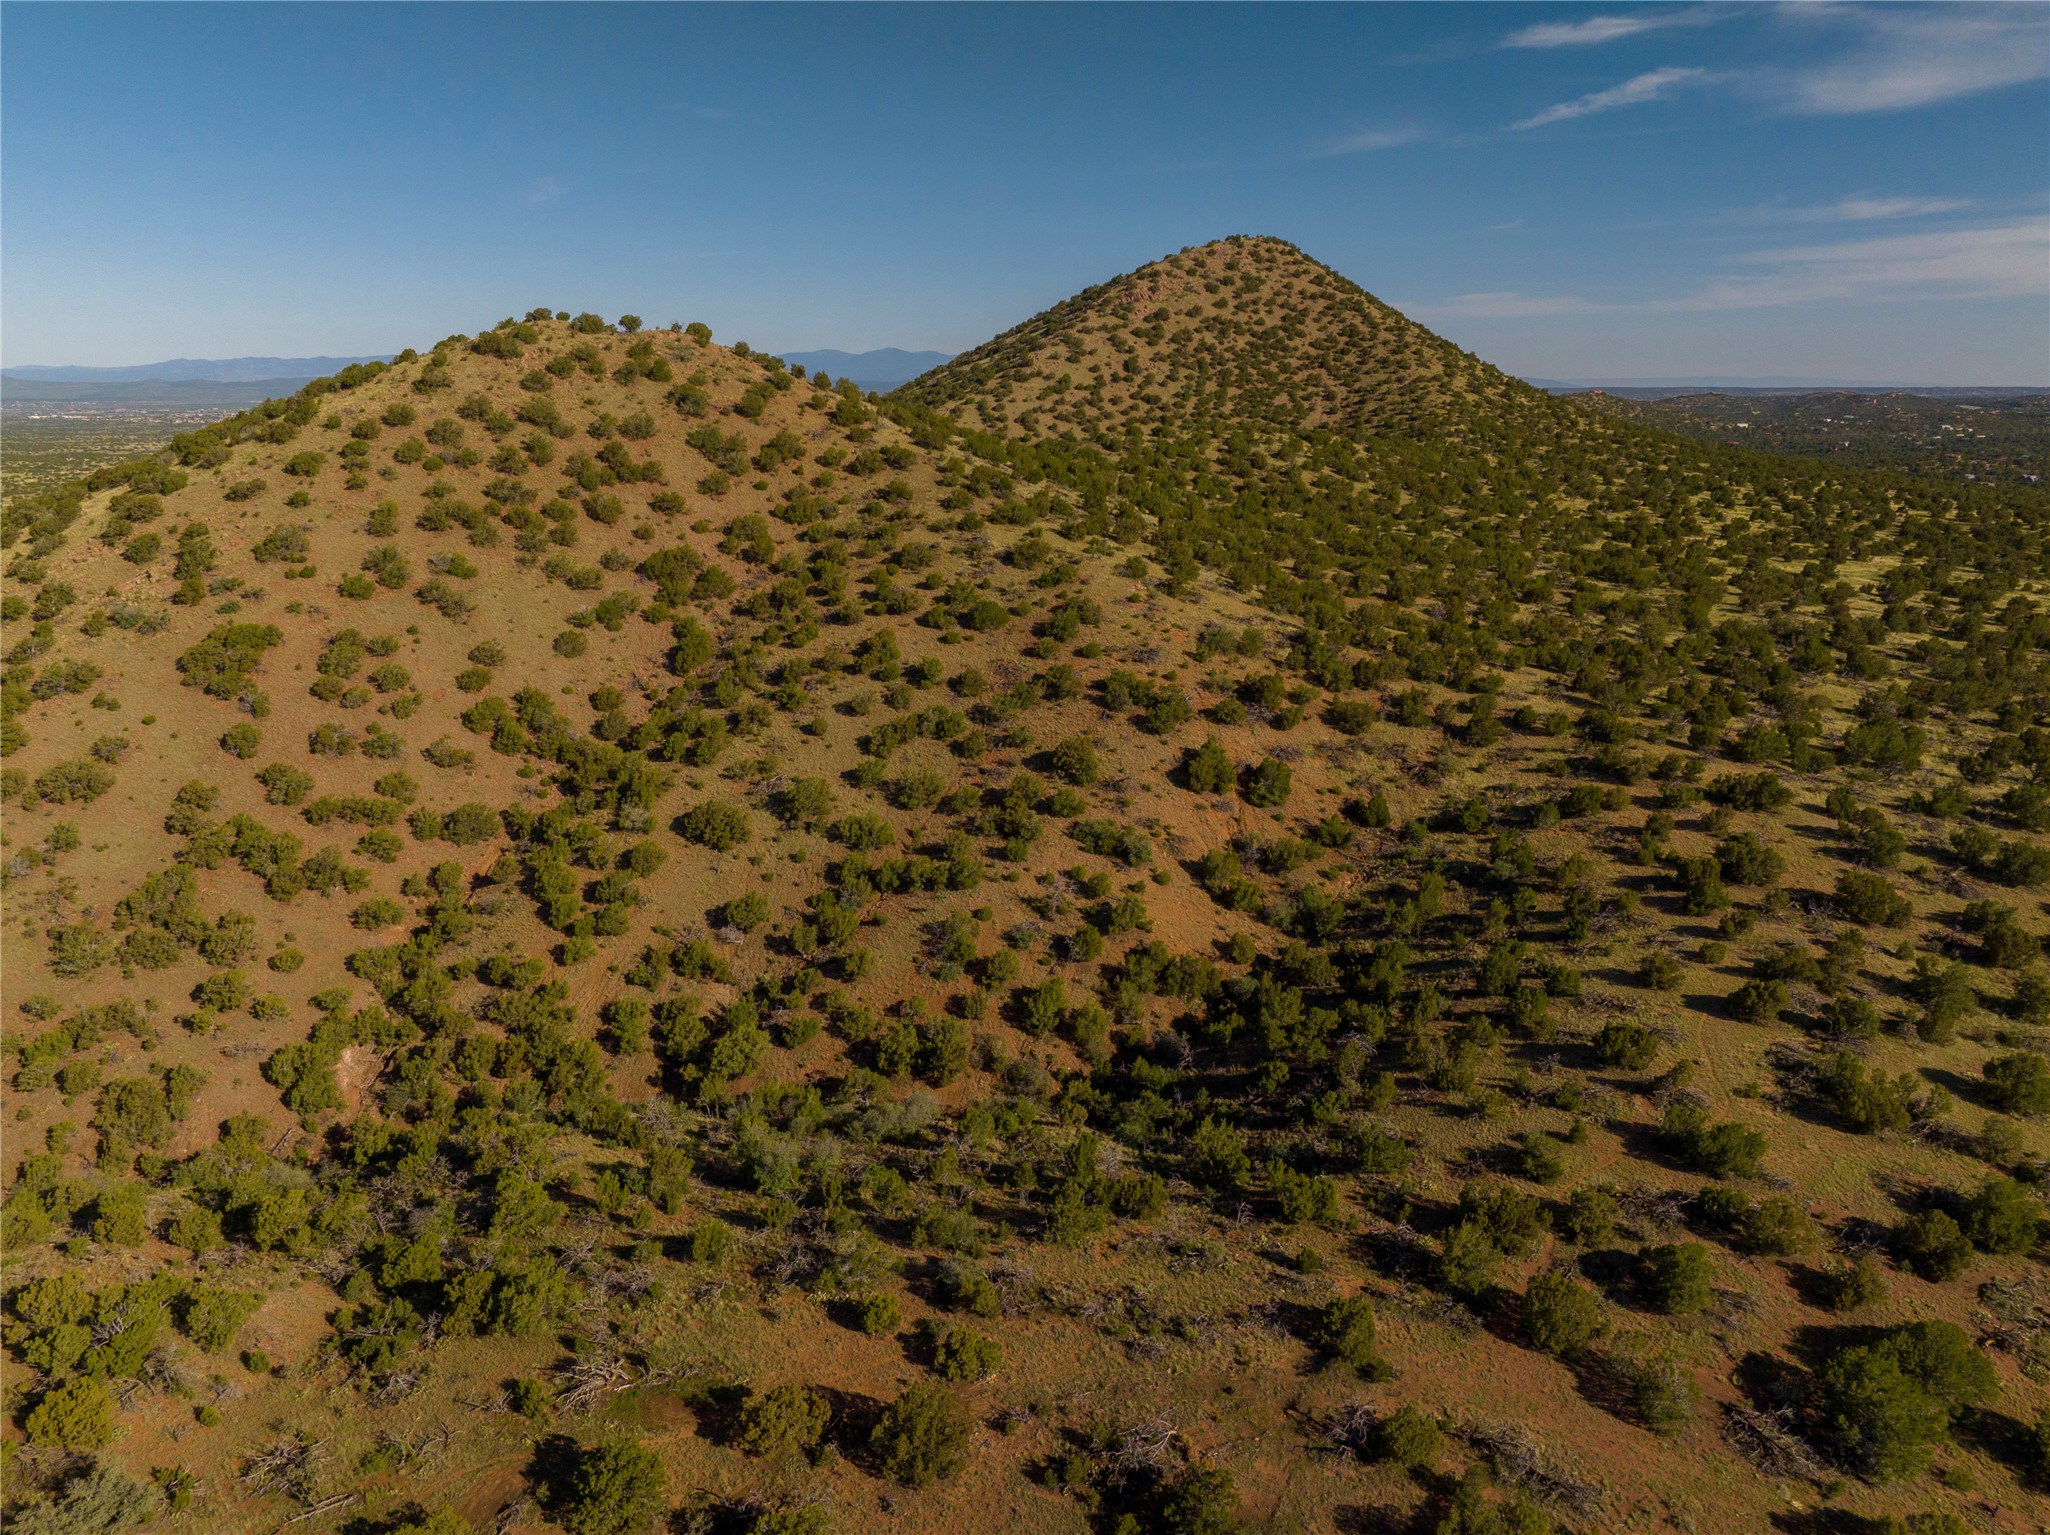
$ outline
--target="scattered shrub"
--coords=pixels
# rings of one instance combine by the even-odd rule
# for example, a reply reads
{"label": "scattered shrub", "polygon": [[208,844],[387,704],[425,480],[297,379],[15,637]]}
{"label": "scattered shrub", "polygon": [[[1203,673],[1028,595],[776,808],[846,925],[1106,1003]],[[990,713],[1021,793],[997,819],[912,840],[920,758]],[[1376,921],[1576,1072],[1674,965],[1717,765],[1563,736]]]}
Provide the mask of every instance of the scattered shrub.
{"label": "scattered shrub", "polygon": [[1688,1315],[1704,1309],[1712,1298],[1713,1265],[1707,1247],[1697,1241],[1677,1244],[1662,1244],[1647,1249],[1642,1256],[1642,1283],[1647,1300],[1656,1309],[1668,1315]]}
{"label": "scattered shrub", "polygon": [[1328,1357],[1351,1366],[1362,1375],[1371,1378],[1384,1368],[1375,1353],[1376,1329],[1374,1312],[1371,1302],[1364,1295],[1339,1298],[1323,1307],[1313,1321],[1310,1337],[1312,1346]]}
{"label": "scattered shrub", "polygon": [[23,1424],[29,1443],[40,1447],[79,1451],[96,1450],[106,1445],[113,1436],[114,1401],[106,1388],[98,1379],[79,1377],[52,1386],[29,1411]]}
{"label": "scattered shrub", "polygon": [[780,1453],[809,1454],[823,1442],[831,1411],[823,1395],[805,1386],[785,1383],[749,1400],[741,1409],[736,1438],[741,1448],[751,1454],[765,1456]]}
{"label": "scattered shrub", "polygon": [[582,1452],[557,1494],[557,1512],[564,1527],[574,1535],[642,1535],[660,1512],[667,1479],[659,1457],[644,1447],[626,1440],[613,1440]]}
{"label": "scattered shrub", "polygon": [[1001,1364],[1001,1349],[995,1341],[969,1328],[957,1327],[947,1330],[935,1347],[933,1369],[943,1379],[955,1382],[974,1382],[993,1374]]}
{"label": "scattered shrub", "polygon": [[966,1465],[971,1422],[954,1398],[936,1387],[917,1382],[886,1408],[871,1433],[870,1447],[883,1474],[907,1487],[922,1488],[957,1476]]}
{"label": "scattered shrub", "polygon": [[1545,1352],[1569,1359],[1585,1351],[1604,1330],[1601,1303],[1591,1290],[1565,1274],[1549,1272],[1534,1276],[1527,1287],[1522,1301],[1522,1317],[1526,1333],[1533,1346]]}

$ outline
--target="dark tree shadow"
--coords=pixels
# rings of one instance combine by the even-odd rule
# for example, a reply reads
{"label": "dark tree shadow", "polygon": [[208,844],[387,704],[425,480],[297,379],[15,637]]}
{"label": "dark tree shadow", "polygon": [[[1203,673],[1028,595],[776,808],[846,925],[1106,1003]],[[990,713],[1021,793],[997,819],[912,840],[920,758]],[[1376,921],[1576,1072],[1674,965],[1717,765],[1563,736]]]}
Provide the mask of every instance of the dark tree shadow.
{"label": "dark tree shadow", "polygon": [[2034,1426],[1993,1408],[1973,1408],[1960,1413],[1953,1422],[1953,1432],[1961,1445],[1995,1459],[2013,1470],[2018,1477],[2031,1478],[2039,1488],[2050,1484],[2041,1460]]}
{"label": "dark tree shadow", "polygon": [[1636,1394],[1629,1380],[1606,1355],[1597,1349],[1590,1349],[1567,1361],[1572,1373],[1577,1394],[1590,1405],[1623,1422],[1637,1423]]}
{"label": "dark tree shadow", "polygon": [[1799,1301],[1812,1308],[1826,1310],[1833,1291],[1832,1277],[1827,1271],[1809,1264],[1796,1262],[1783,1265],[1790,1285]]}
{"label": "dark tree shadow", "polygon": [[550,1433],[537,1442],[523,1474],[534,1491],[537,1501],[545,1511],[552,1513],[559,1511],[567,1494],[569,1481],[580,1460],[581,1448],[574,1437],[563,1433]]}
{"label": "dark tree shadow", "polygon": [[1775,1411],[1785,1408],[1799,1408],[1809,1400],[1812,1392],[1812,1376],[1790,1361],[1761,1350],[1753,1350],[1740,1358],[1733,1373],[1733,1382],[1757,1411]]}
{"label": "dark tree shadow", "polygon": [[1832,1354],[1848,1346],[1869,1344],[1878,1338],[1884,1330],[1877,1326],[1836,1324],[1807,1324],[1795,1328],[1789,1337],[1787,1347],[1796,1360],[1811,1371],[1818,1371]]}
{"label": "dark tree shadow", "polygon": [[1437,1518],[1429,1500],[1417,1507],[1407,1508],[1391,1503],[1342,1505],[1332,1510],[1333,1526],[1338,1535],[1425,1535],[1437,1527]]}
{"label": "dark tree shadow", "polygon": [[831,1413],[828,1440],[850,1461],[867,1469],[874,1470],[870,1443],[874,1428],[887,1404],[876,1398],[831,1387],[815,1386],[815,1390],[826,1400]]}
{"label": "dark tree shadow", "polygon": [[1998,1111],[2000,1106],[1994,1099],[1983,1078],[1969,1078],[1949,1069],[1936,1066],[1923,1066],[1918,1069],[1925,1080],[1943,1087],[1959,1100],[1990,1111]]}
{"label": "dark tree shadow", "polygon": [[1881,1535],[1886,1527],[1883,1522],[1840,1509],[1776,1510],[1770,1517],[1770,1528],[1785,1535]]}
{"label": "dark tree shadow", "polygon": [[749,1395],[748,1388],[738,1384],[723,1384],[708,1387],[691,1395],[686,1402],[694,1417],[697,1436],[719,1445],[731,1447],[736,1441],[739,1414]]}
{"label": "dark tree shadow", "polygon": [[1630,1306],[1634,1304],[1639,1262],[1634,1254],[1621,1248],[1604,1248],[1582,1252],[1575,1263],[1582,1276],[1618,1305]]}
{"label": "dark tree shadow", "polygon": [[1390,1227],[1361,1233],[1353,1245],[1373,1270],[1393,1279],[1416,1284],[1430,1284],[1436,1277],[1436,1259],[1423,1239],[1415,1232],[1404,1228]]}

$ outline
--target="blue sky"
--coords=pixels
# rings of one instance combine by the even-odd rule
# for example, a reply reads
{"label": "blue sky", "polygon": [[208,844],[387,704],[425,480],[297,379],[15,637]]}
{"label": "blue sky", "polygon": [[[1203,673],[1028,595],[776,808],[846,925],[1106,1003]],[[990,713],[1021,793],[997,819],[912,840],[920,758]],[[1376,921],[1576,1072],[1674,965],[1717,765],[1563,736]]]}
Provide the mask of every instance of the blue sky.
{"label": "blue sky", "polygon": [[478,328],[538,304],[708,324],[767,348],[964,348],[1073,291],[1178,248],[1235,232],[1280,234],[1433,328],[1514,372],[1547,377],[1782,376],[1945,383],[2050,383],[2050,8],[2041,5],[1076,7],[46,5],[13,0],[0,11],[0,356],[7,363],[127,364],[167,357],[376,353]]}

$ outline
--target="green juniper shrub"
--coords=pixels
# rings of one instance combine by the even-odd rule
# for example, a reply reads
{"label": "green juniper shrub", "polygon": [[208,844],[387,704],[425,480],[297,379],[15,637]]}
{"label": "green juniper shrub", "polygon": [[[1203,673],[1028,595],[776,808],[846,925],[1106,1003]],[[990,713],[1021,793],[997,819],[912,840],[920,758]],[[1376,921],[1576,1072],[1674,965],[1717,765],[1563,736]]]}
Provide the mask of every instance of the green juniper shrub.
{"label": "green juniper shrub", "polygon": [[1705,1309],[1712,1299],[1713,1266],[1707,1247],[1697,1242],[1655,1245],[1642,1253],[1640,1282],[1648,1303],[1655,1309],[1667,1315],[1689,1315]]}
{"label": "green juniper shrub", "polygon": [[1754,1177],[1758,1174],[1767,1142],[1762,1133],[1733,1122],[1712,1124],[1702,1109],[1683,1100],[1675,1100],[1667,1109],[1661,1125],[1661,1136],[1669,1148],[1705,1175],[1720,1178]]}
{"label": "green juniper shrub", "polygon": [[1500,1501],[1491,1501],[1486,1494],[1491,1481],[1485,1468],[1475,1466],[1459,1479],[1450,1495],[1443,1518],[1434,1526],[1437,1535],[1550,1535],[1554,1527],[1550,1518],[1525,1492],[1513,1491]]}
{"label": "green juniper shrub", "polygon": [[1461,1220],[1453,1226],[1444,1239],[1438,1262],[1439,1280],[1450,1292],[1471,1303],[1485,1300],[1491,1292],[1502,1254],[1484,1226],[1474,1220]]}
{"label": "green juniper shrub", "polygon": [[1613,1192],[1604,1186],[1591,1184],[1575,1189],[1568,1199],[1562,1225],[1565,1233],[1572,1241],[1584,1247],[1595,1246],[1609,1239],[1621,1221],[1621,1208]]}
{"label": "green juniper shrub", "polygon": [[80,1376],[53,1386],[29,1409],[23,1425],[29,1443],[39,1447],[78,1451],[99,1449],[111,1440],[114,1430],[114,1403],[109,1391],[99,1380]]}
{"label": "green juniper shrub", "polygon": [[1978,1190],[1963,1202],[1962,1232],[1974,1247],[1991,1254],[2012,1255],[2027,1253],[2035,1246],[2042,1231],[2044,1211],[2041,1201],[2014,1179],[1996,1174],[1987,1176]]}
{"label": "green juniper shrub", "polygon": [[1960,1276],[1971,1264],[1973,1248],[1971,1242],[1952,1215],[1942,1209],[1927,1209],[1908,1216],[1894,1232],[1894,1244],[1899,1261],[1918,1276],[1932,1282],[1943,1282]]}
{"label": "green juniper shrub", "polygon": [[1823,1274],[1820,1287],[1822,1301],[1832,1312],[1847,1313],[1867,1309],[1884,1301],[1888,1292],[1881,1266],[1871,1254],[1865,1253],[1835,1265]]}
{"label": "green juniper shrub", "polygon": [[1001,1365],[1001,1349],[995,1341],[967,1327],[955,1327],[947,1330],[939,1339],[934,1350],[933,1369],[942,1379],[957,1382],[971,1382],[981,1380],[994,1373]]}
{"label": "green juniper shrub", "polygon": [[[1269,756],[1246,771],[1241,791],[1248,804],[1261,808],[1278,808],[1290,798],[1292,774],[1288,762]],[[1191,774],[1193,783],[1194,771],[1192,763]]]}
{"label": "green juniper shrub", "polygon": [[1828,1437],[1841,1454],[1871,1480],[1883,1482],[1911,1477],[1926,1468],[1935,1447],[1948,1441],[1952,1421],[1960,1411],[1990,1399],[1998,1385],[1992,1363],[1954,1323],[1927,1320],[1891,1328],[1870,1342],[1841,1345],[1824,1363],[1820,1373],[1820,1411]]}
{"label": "green juniper shrub", "polygon": [[952,1396],[936,1386],[920,1382],[910,1386],[883,1411],[870,1436],[870,1449],[882,1474],[906,1487],[923,1488],[957,1476],[966,1466],[971,1427],[967,1413]]}
{"label": "green juniper shrub", "polygon": [[1809,1250],[1816,1243],[1814,1226],[1806,1211],[1788,1197],[1776,1195],[1748,1202],[1730,1225],[1732,1242],[1740,1251],[1757,1256],[1789,1256]]}
{"label": "green juniper shrub", "polygon": [[1690,1372],[1677,1361],[1656,1353],[1627,1355],[1609,1361],[1627,1393],[1632,1413],[1646,1428],[1664,1437],[1672,1437],[1681,1432],[1694,1413],[1700,1395]]}
{"label": "green juniper shrub", "polygon": [[660,1458],[641,1445],[625,1439],[613,1439],[582,1451],[555,1494],[555,1512],[570,1535],[640,1535],[651,1527],[661,1508],[667,1480]]}
{"label": "green juniper shrub", "polygon": [[1309,1339],[1313,1347],[1330,1359],[1350,1366],[1363,1377],[1373,1379],[1385,1376],[1386,1366],[1375,1353],[1376,1329],[1373,1305],[1365,1296],[1349,1296],[1333,1301],[1319,1311],[1312,1322]]}
{"label": "green juniper shrub", "polygon": [[1649,1065],[1659,1046],[1658,1037],[1642,1025],[1628,1019],[1610,1019],[1595,1037],[1594,1048],[1604,1063],[1614,1068],[1633,1071],[1640,1070]]}
{"label": "green juniper shrub", "polygon": [[715,851],[725,852],[748,840],[751,833],[749,816],[745,810],[733,804],[717,801],[707,801],[686,812],[677,822],[677,832],[687,840]]}
{"label": "green juniper shrub", "polygon": [[1164,1535],[1239,1535],[1238,1511],[1239,1498],[1233,1476],[1223,1468],[1199,1466],[1187,1468],[1170,1482],[1159,1506],[1156,1528]]}
{"label": "green juniper shrub", "polygon": [[2036,1117],[2050,1115],[2050,1058],[2033,1050],[2017,1050],[1990,1058],[1982,1068],[1988,1094],[1999,1108],[2012,1114]]}
{"label": "green juniper shrub", "polygon": [[784,1384],[747,1400],[740,1412],[735,1441],[751,1455],[766,1456],[779,1453],[810,1454],[823,1442],[831,1415],[827,1401],[820,1393],[799,1384]]}
{"label": "green juniper shrub", "polygon": [[1184,765],[1186,781],[1192,792],[1210,794],[1230,793],[1236,781],[1236,771],[1217,739],[1212,737],[1188,755]]}
{"label": "green juniper shrub", "polygon": [[1411,1472],[1424,1473],[1434,1470],[1444,1454],[1445,1437],[1436,1418],[1413,1404],[1405,1404],[1379,1420],[1374,1426],[1371,1443],[1374,1456]]}
{"label": "green juniper shrub", "polygon": [[1587,1350],[1605,1329],[1601,1305],[1593,1291],[1566,1274],[1554,1271],[1534,1276],[1525,1290],[1521,1310],[1524,1329],[1533,1346],[1544,1352],[1568,1359]]}

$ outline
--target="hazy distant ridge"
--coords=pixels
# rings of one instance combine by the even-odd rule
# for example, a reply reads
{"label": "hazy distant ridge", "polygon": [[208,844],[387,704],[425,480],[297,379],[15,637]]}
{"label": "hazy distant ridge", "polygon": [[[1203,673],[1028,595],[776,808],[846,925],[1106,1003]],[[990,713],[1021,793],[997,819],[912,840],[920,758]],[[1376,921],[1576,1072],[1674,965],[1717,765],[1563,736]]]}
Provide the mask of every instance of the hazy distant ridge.
{"label": "hazy distant ridge", "polygon": [[0,398],[12,404],[162,405],[170,408],[252,404],[294,393],[316,375],[300,375],[244,381],[143,379],[108,382],[55,380],[24,378],[10,372],[0,374]]}
{"label": "hazy distant ridge", "polygon": [[388,360],[388,356],[320,357],[250,357],[217,360],[199,359],[175,359],[149,364],[115,367],[27,365],[8,367],[5,371],[10,380],[82,383],[117,383],[147,380],[231,382],[245,383],[290,378],[309,379],[328,375],[354,363]]}
{"label": "hazy distant ridge", "polygon": [[835,378],[850,377],[863,386],[895,387],[951,360],[952,354],[935,351],[908,351],[891,346],[858,353],[830,349],[785,353],[785,361],[815,371],[823,370]]}

